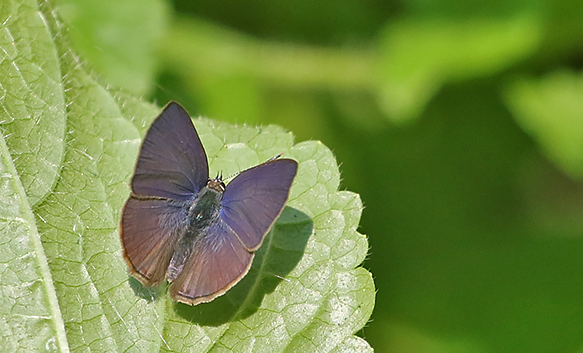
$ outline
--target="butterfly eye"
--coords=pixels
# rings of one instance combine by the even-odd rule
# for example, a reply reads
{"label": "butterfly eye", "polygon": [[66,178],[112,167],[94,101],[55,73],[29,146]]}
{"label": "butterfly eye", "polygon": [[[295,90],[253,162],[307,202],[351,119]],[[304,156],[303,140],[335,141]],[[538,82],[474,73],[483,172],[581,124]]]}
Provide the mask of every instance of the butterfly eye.
{"label": "butterfly eye", "polygon": [[198,220],[202,220],[203,219],[203,215],[200,213],[199,212],[196,216],[197,221]]}

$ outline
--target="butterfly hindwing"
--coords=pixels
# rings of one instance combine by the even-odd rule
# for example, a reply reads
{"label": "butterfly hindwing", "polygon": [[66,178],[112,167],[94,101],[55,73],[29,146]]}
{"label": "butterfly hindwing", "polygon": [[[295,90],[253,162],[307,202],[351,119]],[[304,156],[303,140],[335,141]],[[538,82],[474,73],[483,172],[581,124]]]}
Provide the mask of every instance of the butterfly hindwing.
{"label": "butterfly hindwing", "polygon": [[298,165],[296,161],[289,159],[276,159],[246,170],[242,172],[227,185],[221,205],[220,217],[236,234],[248,250],[255,251],[260,247],[265,235],[281,212],[288,198],[290,188],[296,173]]}
{"label": "butterfly hindwing", "polygon": [[184,201],[191,199],[206,183],[208,179],[208,164],[206,154],[196,131],[188,114],[179,104],[173,102],[168,104],[153,123],[144,139],[138,159],[132,181],[132,189],[135,194],[145,196],[152,196]]}
{"label": "butterfly hindwing", "polygon": [[121,238],[125,259],[133,275],[145,285],[152,286],[160,284],[165,278],[169,262],[175,250],[176,241],[188,223],[187,213],[184,207],[179,206],[165,200],[140,200],[130,196],[124,207],[121,225]]}
{"label": "butterfly hindwing", "polygon": [[220,220],[207,229],[205,233],[201,234],[194,244],[191,254],[181,273],[172,284],[170,290],[172,297],[178,301],[193,305],[210,301],[223,294],[240,280],[248,271],[252,263],[254,254],[246,249],[231,229]]}

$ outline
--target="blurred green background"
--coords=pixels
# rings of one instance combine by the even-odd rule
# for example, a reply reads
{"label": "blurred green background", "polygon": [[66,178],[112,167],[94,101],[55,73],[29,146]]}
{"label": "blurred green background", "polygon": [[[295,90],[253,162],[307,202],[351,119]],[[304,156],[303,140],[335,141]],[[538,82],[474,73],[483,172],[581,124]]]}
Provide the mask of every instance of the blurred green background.
{"label": "blurred green background", "polygon": [[192,113],[235,123],[278,124],[291,130],[298,140],[319,139],[334,151],[341,166],[344,188],[360,193],[365,205],[360,231],[369,236],[371,254],[364,265],[373,272],[378,293],[372,319],[361,333],[378,352],[583,352],[583,72],[583,1],[575,0],[460,1],[390,0],[290,0],[282,2],[218,0],[213,1],[113,0],[60,0],[61,15],[71,26],[71,38],[83,58],[105,82],[122,87],[162,106],[170,99],[179,101]]}

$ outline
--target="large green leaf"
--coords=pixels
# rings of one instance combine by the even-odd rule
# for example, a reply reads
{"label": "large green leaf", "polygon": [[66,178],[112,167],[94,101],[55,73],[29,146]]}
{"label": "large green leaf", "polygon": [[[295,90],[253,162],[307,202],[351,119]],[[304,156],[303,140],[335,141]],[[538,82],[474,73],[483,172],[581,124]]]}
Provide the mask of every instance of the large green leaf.
{"label": "large green leaf", "polygon": [[8,0],[0,3],[0,78],[1,166],[0,249],[0,351],[35,350],[131,352],[168,351],[370,351],[370,346],[355,334],[368,321],[374,305],[374,285],[370,273],[359,266],[368,251],[367,239],[356,231],[362,209],[358,194],[339,190],[339,171],[332,153],[322,143],[310,141],[293,145],[293,135],[276,126],[248,127],[219,124],[207,119],[196,119],[195,123],[210,160],[211,176],[219,171],[229,176],[283,152],[300,163],[288,205],[257,255],[250,273],[223,297],[195,307],[174,303],[163,288],[155,290],[146,289],[129,277],[122,257],[118,231],[120,210],[129,193],[128,183],[143,134],[160,109],[124,93],[103,88],[87,71],[68,43],[64,26],[50,3],[37,4],[32,0]]}

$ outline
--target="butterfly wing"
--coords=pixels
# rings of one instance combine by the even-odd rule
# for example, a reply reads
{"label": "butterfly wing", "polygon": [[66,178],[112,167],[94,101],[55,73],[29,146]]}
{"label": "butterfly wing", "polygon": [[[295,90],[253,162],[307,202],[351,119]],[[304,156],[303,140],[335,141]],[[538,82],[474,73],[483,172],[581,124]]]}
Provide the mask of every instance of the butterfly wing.
{"label": "butterfly wing", "polygon": [[132,275],[145,285],[150,286],[158,285],[165,279],[167,269],[176,245],[176,240],[188,224],[187,209],[179,205],[175,202],[163,200],[139,200],[131,196],[124,207],[121,224],[121,239],[124,253],[124,257]]}
{"label": "butterfly wing", "polygon": [[220,219],[203,233],[201,233],[194,244],[189,260],[186,263],[180,275],[172,282],[170,290],[172,297],[177,301],[193,305],[210,301],[223,294],[238,282],[247,274],[252,263],[254,254],[246,250],[233,231]]}
{"label": "butterfly wing", "polygon": [[177,103],[171,101],[153,123],[144,139],[132,181],[132,191],[138,195],[159,197],[185,201],[190,199],[208,182],[208,164],[207,157],[197,133],[187,112]]}
{"label": "butterfly wing", "polygon": [[289,195],[289,191],[297,170],[297,162],[290,159],[276,159],[246,170],[242,172],[227,185],[221,205],[220,217],[235,233],[249,251],[255,251],[260,247],[264,237],[283,209]]}

